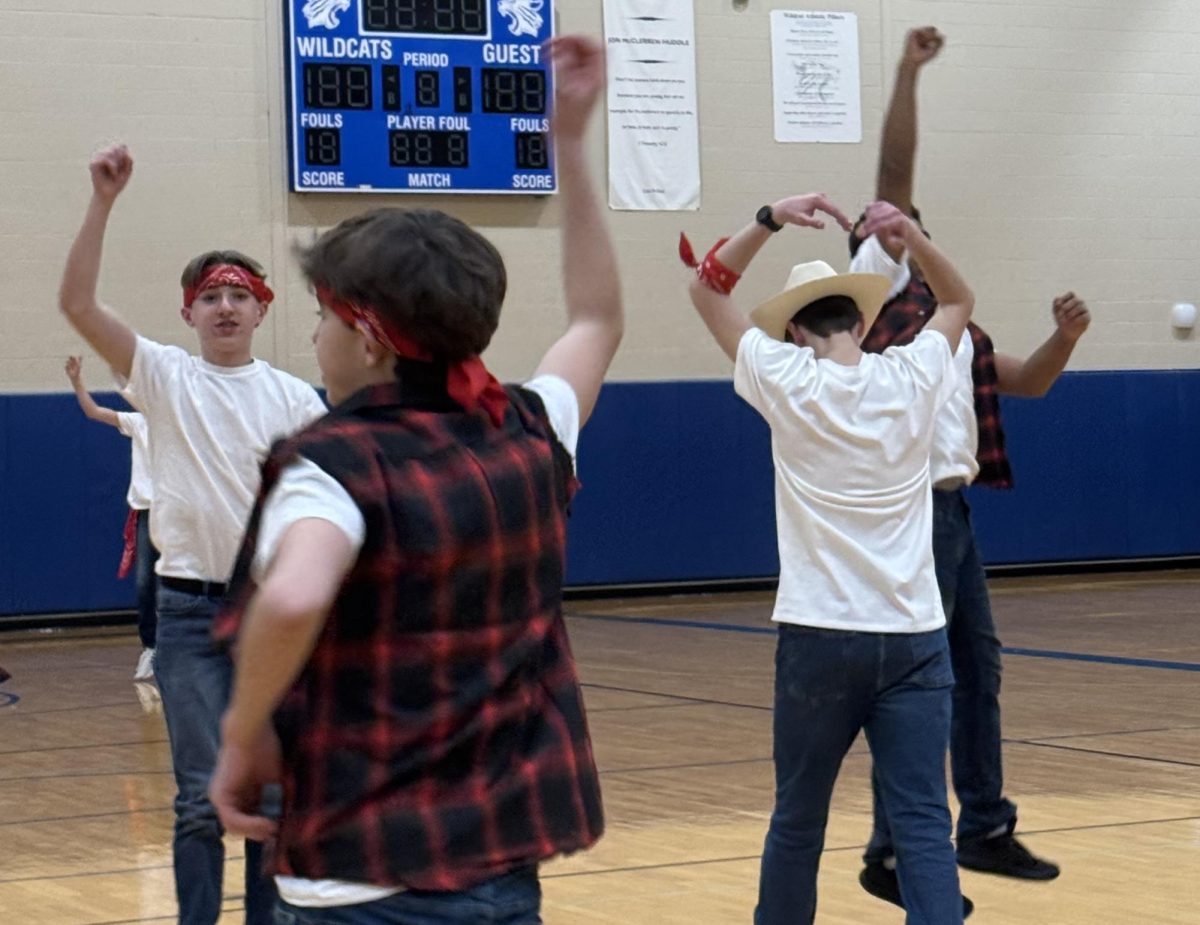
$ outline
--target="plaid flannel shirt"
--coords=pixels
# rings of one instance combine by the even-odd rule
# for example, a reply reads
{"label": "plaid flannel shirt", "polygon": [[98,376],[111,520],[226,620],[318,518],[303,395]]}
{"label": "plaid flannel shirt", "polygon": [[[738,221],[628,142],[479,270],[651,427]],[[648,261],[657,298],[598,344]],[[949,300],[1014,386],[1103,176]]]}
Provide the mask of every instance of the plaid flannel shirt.
{"label": "plaid flannel shirt", "polygon": [[[967,326],[973,342],[972,378],[978,433],[977,460],[981,468],[975,482],[997,489],[1010,489],[1013,485],[1013,477],[1006,450],[999,403],[994,345],[986,332],[972,322]],[[862,343],[862,350],[869,352],[881,352],[890,346],[902,346],[912,342],[932,316],[937,306],[936,297],[920,273],[914,269],[907,288],[884,306]]]}
{"label": "plaid flannel shirt", "polygon": [[400,384],[365,389],[296,436],[276,446],[264,466],[262,486],[231,585],[232,605],[217,621],[217,640],[232,641],[254,588],[250,573],[264,500],[286,466],[301,455],[335,478],[358,504],[367,524],[364,545],[341,589],[308,662],[274,717],[284,754],[284,806],[272,868],[277,873],[433,890],[461,890],[518,867],[591,845],[604,829],[599,787],[577,675],[561,611],[566,513],[574,483],[571,459],[554,436],[538,396],[513,387],[503,426],[494,427],[483,413],[467,414],[435,388],[408,377]]}

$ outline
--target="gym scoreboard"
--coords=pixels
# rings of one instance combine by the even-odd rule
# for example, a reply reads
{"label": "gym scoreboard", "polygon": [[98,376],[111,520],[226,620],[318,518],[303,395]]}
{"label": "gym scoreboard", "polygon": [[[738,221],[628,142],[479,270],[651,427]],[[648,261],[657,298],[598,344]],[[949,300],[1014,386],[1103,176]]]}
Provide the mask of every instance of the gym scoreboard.
{"label": "gym scoreboard", "polygon": [[291,190],[298,192],[551,193],[557,189],[548,126],[552,100],[552,75],[542,45],[553,34],[553,0],[285,0],[285,23]]}

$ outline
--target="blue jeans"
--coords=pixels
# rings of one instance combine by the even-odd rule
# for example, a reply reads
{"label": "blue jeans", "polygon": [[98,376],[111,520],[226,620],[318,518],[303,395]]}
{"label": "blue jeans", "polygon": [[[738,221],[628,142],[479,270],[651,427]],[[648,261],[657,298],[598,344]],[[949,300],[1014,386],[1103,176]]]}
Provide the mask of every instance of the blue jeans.
{"label": "blue jeans", "polygon": [[[207,793],[219,748],[219,722],[229,700],[233,669],[229,654],[218,650],[211,639],[211,623],[220,604],[218,599],[181,592],[160,586],[157,599],[159,620],[156,656],[156,679],[161,691],[178,793],[175,800],[174,866],[180,925],[213,925],[220,917],[224,860],[223,831]],[[273,879],[262,875],[262,845],[247,840],[245,882],[246,922],[250,925],[270,925],[275,898]]]}
{"label": "blue jeans", "polygon": [[860,729],[865,731],[874,760],[883,800],[896,836],[900,884],[910,925],[961,925],[962,909],[943,764],[950,728],[952,673],[945,633],[889,634],[834,631],[782,624],[776,654],[774,729],[776,800],[764,848],[755,925],[809,925],[815,918],[817,873],[834,784],[842,762]]}
{"label": "blue jeans", "polygon": [[529,867],[516,870],[463,891],[455,892],[407,891],[378,901],[348,906],[320,908],[300,908],[279,900],[275,914],[275,925],[540,925],[541,891],[536,867]]}
{"label": "blue jeans", "polygon": [[[1017,807],[1004,797],[1001,746],[1001,721],[999,699],[1001,680],[1001,645],[996,635],[982,561],[978,551],[964,490],[934,491],[934,530],[933,545],[938,582],[948,623],[948,639],[955,678],[950,745],[953,785],[961,806],[957,827],[958,842],[984,837],[1002,827],[1011,832],[1016,826]],[[874,831],[864,859],[876,861],[893,853],[888,822],[876,790]]]}
{"label": "blue jeans", "polygon": [[156,606],[157,590],[157,577],[154,570],[159,554],[151,541],[149,531],[149,510],[138,510],[136,514],[136,538],[135,567],[139,638],[144,648],[155,648],[156,642],[157,612]]}

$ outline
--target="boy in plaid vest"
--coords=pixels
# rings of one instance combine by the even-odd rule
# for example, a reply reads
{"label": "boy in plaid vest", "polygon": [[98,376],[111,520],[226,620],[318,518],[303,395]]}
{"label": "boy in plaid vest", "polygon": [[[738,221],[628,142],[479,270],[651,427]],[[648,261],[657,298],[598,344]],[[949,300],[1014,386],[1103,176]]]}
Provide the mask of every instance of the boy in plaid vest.
{"label": "boy in plaid vest", "polygon": [[[997,352],[989,335],[975,323],[968,326],[955,357],[962,386],[939,413],[931,457],[934,509],[933,546],[955,677],[950,751],[954,789],[961,805],[957,826],[957,863],[969,869],[1022,879],[1051,880],[1059,875],[1059,866],[1032,853],[1015,836],[1018,808],[1005,796],[1002,767],[1000,706],[1001,648],[993,620],[983,567],[964,490],[972,483],[1009,490],[1013,483],[1000,413],[999,394],[1032,397],[1044,396],[1062,372],[1091,319],[1086,303],[1070,291],[1053,300],[1054,333],[1026,359]],[[917,122],[916,84],[922,68],[939,55],[945,39],[933,26],[909,31],[882,137],[876,196],[921,223],[913,198]],[[865,352],[878,352],[911,342],[938,312],[938,300],[919,268],[908,265],[901,248],[887,246],[876,237],[850,234],[851,270],[884,274],[891,280],[890,298],[862,343]],[[870,894],[902,906],[889,821],[876,792],[874,828],[859,881]]]}
{"label": "boy in plaid vest", "polygon": [[[573,459],[579,430],[591,412],[624,328],[616,263],[584,157],[583,134],[604,80],[602,49],[589,39],[563,36],[549,46],[556,69],[555,132],[560,183],[568,328],[523,387],[501,387],[479,360],[495,329],[507,282],[503,262],[491,243],[463,223],[436,210],[381,209],[347,220],[324,235],[301,259],[321,306],[314,344],[333,412],[271,451],[232,584],[232,604],[217,625],[217,638],[236,642],[238,669],[211,795],[228,830],[277,840],[274,863],[282,921],[302,923],[492,922],[522,925],[540,921],[539,861],[592,845],[604,827],[597,775],[561,609],[566,512],[575,485]],[[282,780],[285,804],[278,825],[256,814],[263,783]]]}

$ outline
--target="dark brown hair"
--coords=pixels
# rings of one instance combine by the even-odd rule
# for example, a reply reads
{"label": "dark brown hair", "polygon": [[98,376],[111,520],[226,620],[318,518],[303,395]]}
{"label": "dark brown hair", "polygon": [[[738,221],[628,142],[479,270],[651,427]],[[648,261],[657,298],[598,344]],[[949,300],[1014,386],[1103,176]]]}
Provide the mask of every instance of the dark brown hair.
{"label": "dark brown hair", "polygon": [[181,288],[187,289],[195,285],[209,268],[218,264],[230,264],[243,268],[260,279],[266,279],[266,272],[258,262],[236,250],[212,250],[204,253],[194,258],[186,265],[181,276]]}
{"label": "dark brown hair", "polygon": [[301,267],[313,287],[326,287],[340,298],[370,306],[396,324],[412,340],[438,358],[453,361],[483,353],[496,329],[507,284],[505,267],[498,251],[487,239],[461,221],[438,210],[380,208],[346,220],[323,234],[310,248],[297,248]]}
{"label": "dark brown hair", "polygon": [[792,317],[791,322],[818,337],[828,337],[837,333],[852,331],[856,324],[863,320],[862,313],[853,299],[843,295],[830,295],[810,303],[800,310]]}

